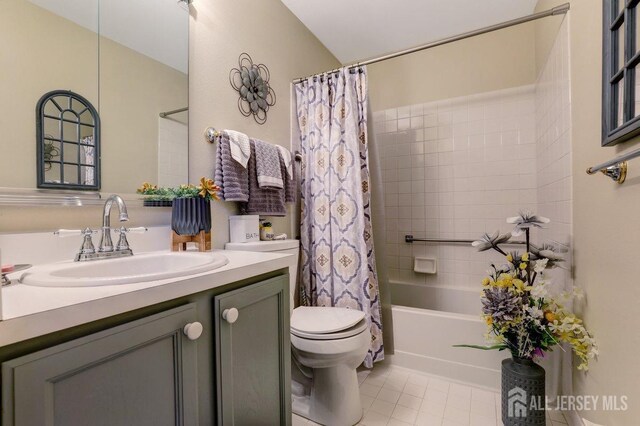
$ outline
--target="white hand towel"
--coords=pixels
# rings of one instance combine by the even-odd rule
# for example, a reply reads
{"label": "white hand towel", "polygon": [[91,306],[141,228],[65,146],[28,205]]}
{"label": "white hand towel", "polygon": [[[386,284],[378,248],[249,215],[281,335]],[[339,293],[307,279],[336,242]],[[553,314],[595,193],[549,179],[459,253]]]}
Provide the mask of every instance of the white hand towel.
{"label": "white hand towel", "polygon": [[283,147],[278,145],[277,147],[284,162],[287,173],[289,177],[289,179],[293,179],[293,168],[292,157],[291,152],[287,149]]}
{"label": "white hand towel", "polygon": [[250,147],[249,137],[243,133],[231,130],[225,130],[229,138],[231,153],[232,158],[245,168],[246,168],[249,160],[251,150]]}

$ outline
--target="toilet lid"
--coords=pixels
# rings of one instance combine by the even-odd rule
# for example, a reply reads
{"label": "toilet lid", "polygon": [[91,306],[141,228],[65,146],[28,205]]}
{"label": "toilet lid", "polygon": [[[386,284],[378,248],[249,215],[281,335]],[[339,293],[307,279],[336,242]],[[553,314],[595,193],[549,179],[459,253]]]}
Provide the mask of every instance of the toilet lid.
{"label": "toilet lid", "polygon": [[366,319],[363,318],[361,321],[354,326],[344,330],[333,333],[315,334],[311,333],[307,333],[291,328],[291,334],[300,338],[311,340],[336,340],[343,339],[357,335],[363,332],[368,328]]}
{"label": "toilet lid", "polygon": [[291,330],[309,334],[330,334],[345,330],[354,326],[364,319],[365,315],[362,311],[352,309],[333,307],[308,307],[305,306],[294,309],[291,319]]}

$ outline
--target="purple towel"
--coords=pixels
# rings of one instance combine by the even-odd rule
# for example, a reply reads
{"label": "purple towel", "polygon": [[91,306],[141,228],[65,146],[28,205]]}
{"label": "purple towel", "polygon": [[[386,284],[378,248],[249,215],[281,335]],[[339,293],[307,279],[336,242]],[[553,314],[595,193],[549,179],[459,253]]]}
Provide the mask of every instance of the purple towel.
{"label": "purple towel", "polygon": [[251,155],[255,156],[256,162],[257,180],[261,189],[284,189],[284,179],[280,165],[280,160],[281,156],[278,148],[274,145],[257,139],[253,139],[255,150]]}
{"label": "purple towel", "polygon": [[249,199],[249,181],[248,170],[241,165],[232,158],[229,137],[226,132],[222,132],[219,138],[216,153],[215,184],[222,188],[220,195],[221,199],[225,201],[234,201],[247,202]]}
{"label": "purple towel", "polygon": [[271,189],[259,188],[256,166],[255,141],[251,138],[251,153],[248,164],[249,190],[249,199],[247,203],[243,204],[241,209],[244,214],[256,214],[268,216],[285,216],[287,213],[286,203],[293,203],[296,199],[296,175],[294,166],[294,175],[293,179],[289,179],[284,161],[279,154],[280,167],[282,175],[284,179],[284,189]]}

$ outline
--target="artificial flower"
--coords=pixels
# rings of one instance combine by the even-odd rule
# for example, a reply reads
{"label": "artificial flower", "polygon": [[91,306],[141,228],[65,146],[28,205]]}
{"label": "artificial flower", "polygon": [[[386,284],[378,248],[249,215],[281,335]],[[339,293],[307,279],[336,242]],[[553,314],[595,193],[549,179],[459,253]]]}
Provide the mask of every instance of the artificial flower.
{"label": "artificial flower", "polygon": [[473,242],[472,245],[474,247],[479,251],[485,251],[498,246],[499,244],[503,244],[509,241],[510,237],[510,234],[505,234],[501,235],[497,230],[494,234],[490,235],[486,233],[478,240]]}
{"label": "artificial flower", "polygon": [[520,297],[511,293],[505,289],[499,288],[489,288],[484,291],[484,296],[482,300],[483,309],[483,313],[492,317],[493,322],[502,323],[514,320],[520,313],[520,308],[521,302]]}
{"label": "artificial flower", "polygon": [[514,236],[519,236],[523,234],[524,230],[534,227],[541,228],[543,224],[546,224],[550,222],[548,218],[540,216],[535,215],[529,211],[522,212],[517,216],[507,218],[507,223],[514,224],[515,226],[511,234]]}
{"label": "artificial flower", "polygon": [[564,261],[560,250],[548,243],[537,248],[531,244],[529,232],[531,228],[539,228],[550,220],[527,212],[507,220],[515,225],[512,236],[527,231],[526,250],[522,255],[516,251],[507,253],[497,245],[509,241],[510,235],[501,235],[497,232],[491,235],[485,233],[480,240],[474,242],[473,246],[482,251],[492,248],[502,254],[509,263],[500,267],[492,263],[487,277],[482,280],[482,316],[487,325],[486,339],[495,343],[490,346],[458,345],[485,349],[509,349],[513,356],[529,359],[541,357],[554,346],[562,342],[568,343],[580,360],[578,370],[587,370],[588,362],[598,354],[595,340],[586,330],[581,320],[563,306],[565,296],[569,307],[574,294],[561,295],[552,297],[549,290],[550,282],[544,275],[545,270],[554,266],[558,262]]}
{"label": "artificial flower", "polygon": [[549,259],[545,258],[544,259],[540,259],[534,262],[534,271],[538,274],[542,274],[547,267],[548,260]]}
{"label": "artificial flower", "polygon": [[137,193],[144,194],[150,191],[157,190],[157,186],[151,184],[147,182],[144,182],[141,187],[137,189]]}
{"label": "artificial flower", "polygon": [[547,259],[546,267],[551,268],[555,267],[560,262],[564,262],[564,257],[561,253],[564,251],[553,245],[549,244],[544,244],[540,247],[532,247],[532,252],[533,256],[537,259]]}
{"label": "artificial flower", "polygon": [[219,201],[218,191],[222,189],[214,184],[214,180],[202,177],[200,181],[200,185],[196,188],[199,190],[199,195],[204,198],[212,198]]}

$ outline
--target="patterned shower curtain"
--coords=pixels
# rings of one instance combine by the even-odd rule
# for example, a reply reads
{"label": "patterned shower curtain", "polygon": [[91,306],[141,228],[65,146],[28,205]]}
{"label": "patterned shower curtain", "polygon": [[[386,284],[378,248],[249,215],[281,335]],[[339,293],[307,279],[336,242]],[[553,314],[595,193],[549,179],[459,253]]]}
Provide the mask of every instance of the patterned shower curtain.
{"label": "patterned shower curtain", "polygon": [[365,311],[371,334],[371,344],[364,362],[366,367],[372,368],[374,362],[384,359],[382,332],[381,311],[372,234],[367,139],[367,75],[365,67],[357,70],[344,68],[337,72],[310,78],[296,85],[297,116],[301,137],[302,166],[301,187],[301,242],[302,248],[301,289],[303,302],[308,305],[345,307]]}

